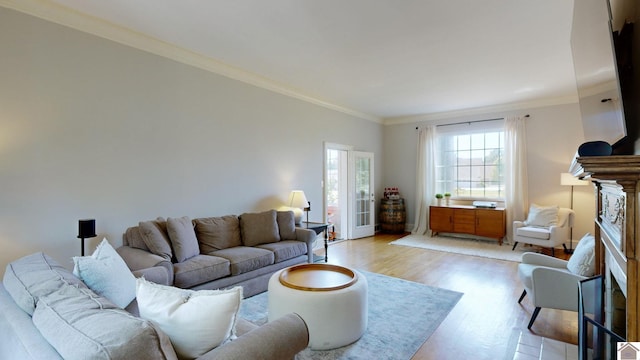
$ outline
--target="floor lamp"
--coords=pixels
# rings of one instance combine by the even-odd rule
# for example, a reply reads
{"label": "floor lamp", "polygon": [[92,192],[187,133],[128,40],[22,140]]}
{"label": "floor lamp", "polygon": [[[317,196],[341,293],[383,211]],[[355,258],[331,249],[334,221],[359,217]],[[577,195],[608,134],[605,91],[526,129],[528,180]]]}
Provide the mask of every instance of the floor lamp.
{"label": "floor lamp", "polygon": [[81,256],[84,256],[85,244],[84,242],[85,238],[92,238],[97,236],[95,232],[95,219],[80,219],[79,222],[79,229],[77,237],[81,239]]}
{"label": "floor lamp", "polygon": [[[570,207],[573,211],[573,200],[574,186],[584,186],[589,184],[589,181],[581,180],[575,177],[570,173],[561,173],[561,186],[571,186],[571,192]],[[571,248],[567,249],[565,244],[563,244],[564,249],[565,253],[569,254],[573,254],[572,241],[572,231],[573,225],[570,228],[570,247]]]}

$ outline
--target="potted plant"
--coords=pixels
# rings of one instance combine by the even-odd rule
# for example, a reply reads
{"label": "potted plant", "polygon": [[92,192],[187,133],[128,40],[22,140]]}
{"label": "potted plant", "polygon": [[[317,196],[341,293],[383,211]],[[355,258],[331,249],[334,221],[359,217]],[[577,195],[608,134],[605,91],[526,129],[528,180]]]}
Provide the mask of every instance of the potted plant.
{"label": "potted plant", "polygon": [[451,194],[447,192],[445,194],[444,192],[445,203],[448,207],[450,200]]}
{"label": "potted plant", "polygon": [[438,206],[442,205],[441,204],[441,201],[443,197],[443,195],[439,193],[435,194],[436,201]]}

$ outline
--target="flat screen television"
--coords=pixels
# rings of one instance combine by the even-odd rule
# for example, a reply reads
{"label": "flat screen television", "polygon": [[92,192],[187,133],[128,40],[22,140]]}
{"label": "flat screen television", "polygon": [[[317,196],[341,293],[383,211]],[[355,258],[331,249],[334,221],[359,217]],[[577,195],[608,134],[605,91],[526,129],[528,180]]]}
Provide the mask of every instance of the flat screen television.
{"label": "flat screen television", "polygon": [[604,141],[612,145],[615,154],[623,155],[640,154],[640,143],[636,144],[638,140],[638,118],[640,103],[640,36],[634,36],[634,24],[637,18],[637,0],[574,0],[574,10],[571,37],[571,47],[585,141]]}

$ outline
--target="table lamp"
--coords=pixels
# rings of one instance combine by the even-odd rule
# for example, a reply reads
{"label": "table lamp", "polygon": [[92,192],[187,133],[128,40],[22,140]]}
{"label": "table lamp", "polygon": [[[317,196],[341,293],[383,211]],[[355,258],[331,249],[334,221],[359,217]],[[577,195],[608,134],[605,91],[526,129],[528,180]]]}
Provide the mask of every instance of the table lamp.
{"label": "table lamp", "polygon": [[302,216],[303,211],[310,206],[304,193],[304,191],[299,190],[295,190],[291,192],[289,198],[288,205],[294,213],[295,224],[300,224]]}

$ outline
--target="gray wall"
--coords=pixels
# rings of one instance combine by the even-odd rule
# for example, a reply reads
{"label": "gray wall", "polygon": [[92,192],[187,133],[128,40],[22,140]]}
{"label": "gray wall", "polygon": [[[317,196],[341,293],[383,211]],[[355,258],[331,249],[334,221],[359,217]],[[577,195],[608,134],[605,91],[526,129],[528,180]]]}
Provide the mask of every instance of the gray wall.
{"label": "gray wall", "polygon": [[[263,210],[281,206],[292,189],[303,189],[312,203],[322,205],[323,142],[351,145],[356,149],[375,153],[376,193],[381,196],[384,186],[398,186],[407,203],[408,228],[414,222],[416,123],[384,126],[278,94],[71,29],[0,7],[0,238],[0,272],[12,260],[35,251],[44,251],[70,268],[72,256],[80,255],[80,242],[77,238],[77,219],[96,218],[98,238],[88,240],[87,253],[91,252],[104,235],[116,246],[120,244],[122,231],[140,221],[161,216],[213,216]],[[559,185],[559,174],[566,171],[577,146],[583,141],[577,105],[562,105],[516,112],[532,114],[527,123],[529,150],[529,192],[531,202],[569,206],[569,189]],[[576,188],[574,208],[579,209],[575,239],[592,228],[593,198],[590,187]],[[441,123],[517,114],[507,112],[445,119]],[[310,220],[322,221],[322,207],[313,205]]]}
{"label": "gray wall", "polygon": [[12,260],[35,251],[44,251],[70,268],[72,256],[80,255],[80,242],[77,238],[77,219],[96,218],[98,238],[88,240],[87,253],[91,253],[103,236],[118,247],[124,229],[148,218],[183,216],[214,216],[264,210],[281,206],[292,189],[303,189],[312,204],[311,220],[322,221],[323,142],[353,145],[355,149],[375,153],[376,184],[382,187],[382,125],[281,95],[97,37],[0,7],[0,231],[0,272]]}
{"label": "gray wall", "polygon": [[[432,122],[436,124],[440,124],[496,118],[514,115],[531,115],[526,119],[529,202],[544,205],[556,204],[562,207],[570,207],[570,187],[560,186],[560,174],[568,171],[571,160],[574,156],[579,145],[584,142],[580,118],[580,112],[577,104],[571,104],[534,108],[515,112],[513,111],[443,119]],[[385,166],[383,177],[384,186],[398,186],[407,206],[407,228],[411,229],[415,220],[416,171],[417,125],[423,125],[430,122],[419,122],[385,126],[384,137],[384,155],[383,162]],[[587,232],[593,232],[594,207],[592,186],[574,187],[574,210],[576,210],[576,225],[572,236],[578,240]]]}

